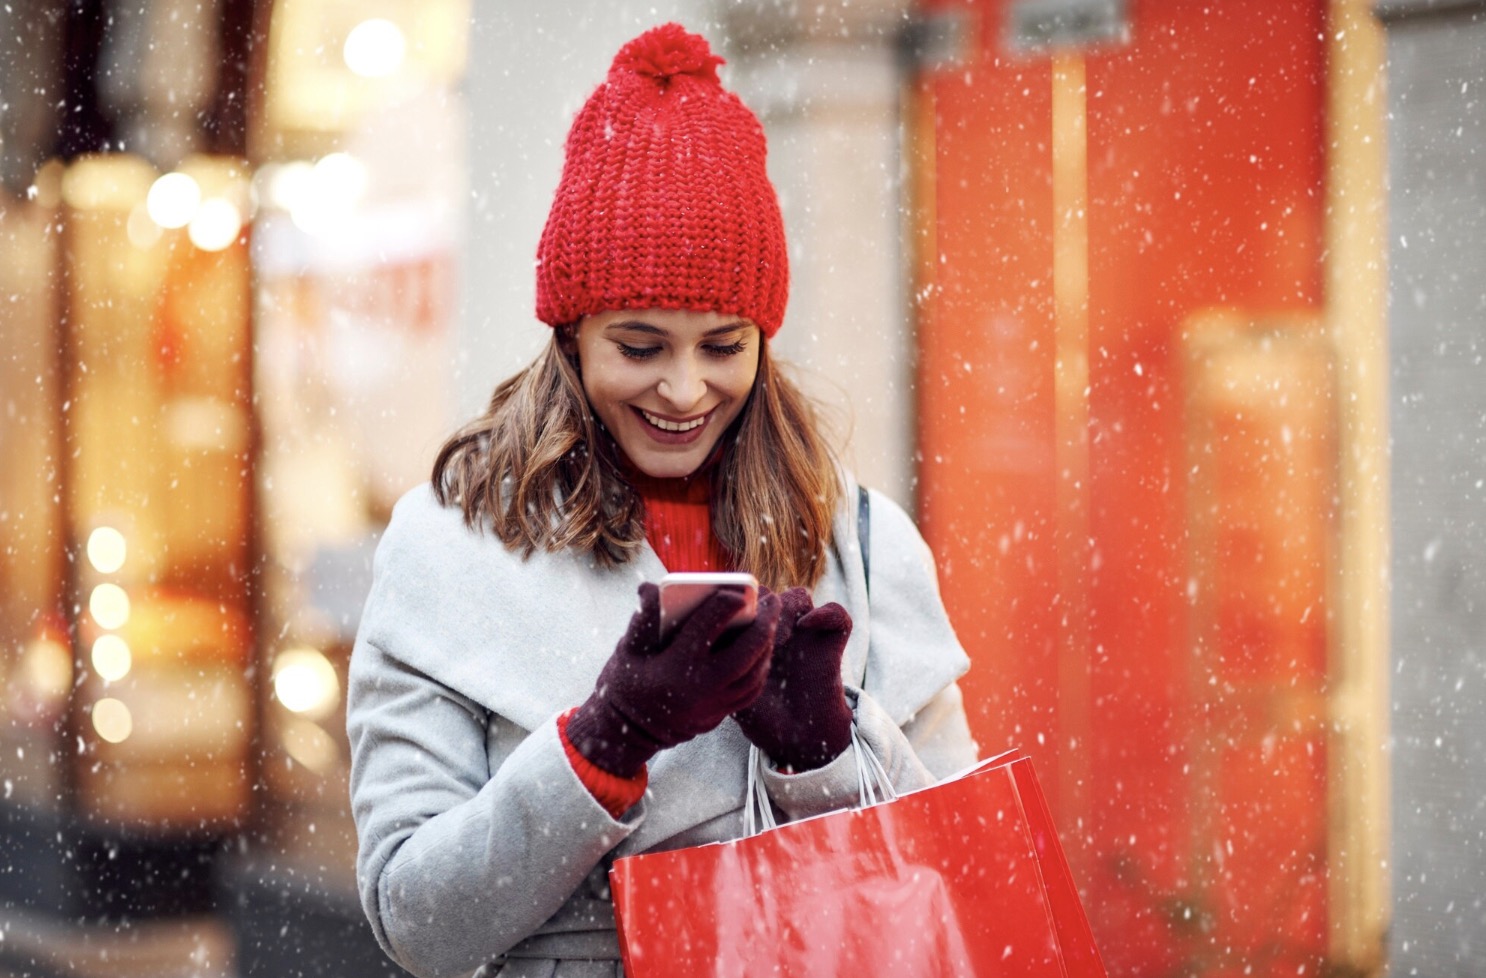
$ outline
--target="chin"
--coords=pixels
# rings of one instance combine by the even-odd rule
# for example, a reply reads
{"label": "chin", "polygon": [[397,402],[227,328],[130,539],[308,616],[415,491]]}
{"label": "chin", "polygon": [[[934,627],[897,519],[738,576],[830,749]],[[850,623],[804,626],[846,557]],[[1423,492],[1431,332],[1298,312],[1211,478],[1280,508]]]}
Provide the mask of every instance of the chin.
{"label": "chin", "polygon": [[644,458],[635,460],[636,467],[652,478],[682,478],[693,474],[707,457],[705,454],[696,457],[674,458]]}
{"label": "chin", "polygon": [[670,452],[655,449],[652,445],[636,446],[639,450],[633,452],[621,445],[634,466],[651,478],[680,478],[692,475],[708,460],[716,446],[714,439],[712,444],[688,446],[688,450],[683,452]]}

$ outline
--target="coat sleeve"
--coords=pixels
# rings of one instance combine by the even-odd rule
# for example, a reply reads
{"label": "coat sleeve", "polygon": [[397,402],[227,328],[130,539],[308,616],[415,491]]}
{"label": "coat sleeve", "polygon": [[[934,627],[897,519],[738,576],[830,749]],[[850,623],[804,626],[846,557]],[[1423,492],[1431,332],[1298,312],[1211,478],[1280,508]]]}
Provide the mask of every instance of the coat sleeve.
{"label": "coat sleeve", "polygon": [[[535,730],[490,771],[485,713],[479,706],[408,665],[394,652],[360,638],[353,652],[348,691],[348,726],[352,749],[351,800],[359,841],[357,873],[361,901],[380,945],[405,969],[424,978],[465,974],[505,952],[548,920],[582,885],[585,877],[640,821],[644,802],[616,822],[577,779],[561,747],[554,716]],[[614,926],[605,904],[595,900],[595,929]]]}
{"label": "coat sleeve", "polygon": [[[932,554],[907,515],[884,496],[872,494],[871,597],[859,611],[870,632],[868,667],[862,688],[848,691],[854,702],[854,722],[863,742],[876,754],[898,792],[920,789],[973,764],[977,758],[957,680],[969,662],[953,631],[940,597]],[[791,776],[766,769],[763,781],[773,800],[790,819],[804,818],[857,803],[857,761],[850,749],[825,767]],[[860,574],[860,559],[853,565]]]}

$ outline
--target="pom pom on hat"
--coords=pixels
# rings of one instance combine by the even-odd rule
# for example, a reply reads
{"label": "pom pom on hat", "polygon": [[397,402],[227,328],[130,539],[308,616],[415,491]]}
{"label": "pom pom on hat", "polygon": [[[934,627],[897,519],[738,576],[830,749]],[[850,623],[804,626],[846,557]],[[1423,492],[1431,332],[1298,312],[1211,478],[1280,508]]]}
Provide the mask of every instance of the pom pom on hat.
{"label": "pom pom on hat", "polygon": [[575,323],[584,316],[608,310],[657,308],[710,311],[749,318],[769,337],[781,326],[788,293],[788,261],[778,200],[766,171],[766,141],[759,119],[718,80],[717,67],[723,63],[704,39],[673,23],[650,30],[621,47],[606,78],[578,112],[566,141],[563,172],[537,252],[537,318],[553,326]]}
{"label": "pom pom on hat", "polygon": [[717,67],[726,62],[722,58],[713,54],[707,41],[702,36],[689,33],[680,24],[668,23],[643,34],[624,45],[614,59],[610,72],[628,71],[655,78],[668,79],[676,75],[687,74],[718,82]]}

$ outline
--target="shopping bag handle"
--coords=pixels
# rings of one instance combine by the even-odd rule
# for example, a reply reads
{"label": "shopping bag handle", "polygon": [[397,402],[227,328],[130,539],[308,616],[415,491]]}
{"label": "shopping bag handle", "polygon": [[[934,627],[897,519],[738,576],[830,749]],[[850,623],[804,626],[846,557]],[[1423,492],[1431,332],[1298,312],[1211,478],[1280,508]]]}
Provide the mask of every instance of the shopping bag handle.
{"label": "shopping bag handle", "polygon": [[[851,728],[851,747],[855,755],[858,796],[857,808],[864,808],[881,802],[895,800],[898,795],[880,759],[862,740],[854,723]],[[755,745],[751,745],[748,760],[744,810],[744,837],[752,836],[777,827],[777,821],[763,778],[766,763],[762,751]]]}

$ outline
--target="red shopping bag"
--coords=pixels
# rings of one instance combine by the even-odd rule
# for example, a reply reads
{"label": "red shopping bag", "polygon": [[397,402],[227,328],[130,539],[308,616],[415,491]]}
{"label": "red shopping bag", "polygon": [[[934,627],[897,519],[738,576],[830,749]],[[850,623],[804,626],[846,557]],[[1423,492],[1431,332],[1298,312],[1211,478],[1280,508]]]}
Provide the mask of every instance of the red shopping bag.
{"label": "red shopping bag", "polygon": [[881,803],[787,824],[737,841],[623,858],[610,870],[626,973],[629,978],[681,978],[770,975],[824,978],[852,975],[1107,978],[1030,760],[1014,752],[981,763],[955,779]]}

